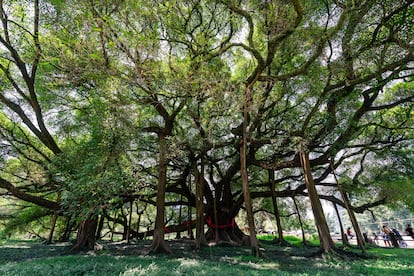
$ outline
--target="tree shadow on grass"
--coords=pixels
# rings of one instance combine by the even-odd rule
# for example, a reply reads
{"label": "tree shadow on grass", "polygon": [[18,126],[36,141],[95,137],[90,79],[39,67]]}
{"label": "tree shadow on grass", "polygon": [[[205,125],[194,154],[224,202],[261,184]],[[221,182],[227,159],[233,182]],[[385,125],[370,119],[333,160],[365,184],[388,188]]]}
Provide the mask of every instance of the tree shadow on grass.
{"label": "tree shadow on grass", "polygon": [[[339,259],[334,256],[330,259],[324,259],[316,257],[320,247],[314,246],[280,246],[265,242],[261,242],[260,247],[265,257],[261,258],[250,256],[251,248],[247,246],[204,246],[199,250],[195,250],[194,241],[188,240],[173,240],[168,242],[172,252],[171,254],[148,255],[148,250],[152,241],[140,241],[129,244],[122,242],[102,242],[103,250],[75,253],[70,253],[70,244],[54,244],[48,245],[40,243],[14,242],[0,246],[0,265],[7,264],[1,271],[6,272],[12,271],[25,273],[30,270],[36,269],[40,272],[60,273],[64,271],[68,275],[79,275],[86,271],[102,275],[135,274],[144,275],[170,275],[173,270],[176,274],[231,275],[269,275],[281,273],[287,275],[298,273],[328,275],[337,275],[340,270],[342,275],[350,275],[361,274],[368,275],[377,274],[388,275],[394,273],[396,268],[384,265],[394,258],[376,260],[374,257],[360,258],[359,254],[353,255],[357,248],[342,249],[351,251],[347,258]],[[409,272],[411,261],[396,263],[400,272]],[[355,266],[355,262],[360,264]]]}
{"label": "tree shadow on grass", "polygon": [[39,241],[9,241],[0,247],[0,265],[11,262],[18,262],[32,259],[50,257],[63,254],[68,251],[70,247],[70,243],[45,244]]}

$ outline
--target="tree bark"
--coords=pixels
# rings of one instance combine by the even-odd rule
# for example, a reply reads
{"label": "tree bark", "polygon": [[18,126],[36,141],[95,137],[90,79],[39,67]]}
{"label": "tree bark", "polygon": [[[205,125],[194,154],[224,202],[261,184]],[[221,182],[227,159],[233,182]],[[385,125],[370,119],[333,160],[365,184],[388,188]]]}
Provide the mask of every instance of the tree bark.
{"label": "tree bark", "polygon": [[54,211],[53,215],[51,228],[49,234],[47,241],[48,244],[51,244],[53,241],[53,237],[57,221],[58,216],[56,211]]}
{"label": "tree bark", "polygon": [[250,240],[250,244],[252,248],[252,256],[258,256],[260,255],[258,242],[256,237],[256,233],[254,220],[251,201],[249,186],[247,167],[247,133],[248,115],[248,111],[250,106],[251,96],[251,91],[250,87],[247,87],[246,90],[245,100],[243,114],[244,114],[242,132],[242,141],[240,147],[240,160],[241,166],[240,166],[242,182],[242,187],[247,217],[249,228]]}
{"label": "tree bark", "polygon": [[[192,219],[192,206],[189,204],[187,208],[187,217],[188,221],[191,221]],[[188,228],[187,231],[187,233],[190,239],[193,240],[194,240],[194,234],[192,228]],[[192,189],[192,185],[191,178],[189,178],[189,191],[193,190]],[[196,184],[197,186],[197,183]]]}
{"label": "tree bark", "polygon": [[103,215],[101,215],[99,219],[99,222],[97,227],[96,236],[96,240],[100,240],[102,237],[102,231],[104,226],[105,216]]}
{"label": "tree bark", "polygon": [[98,218],[87,218],[81,222],[78,228],[77,236],[76,241],[71,250],[74,251],[81,251],[94,250],[96,241],[96,231],[98,222]]}
{"label": "tree bark", "polygon": [[342,195],[344,203],[348,212],[348,214],[350,218],[351,223],[354,229],[354,231],[357,237],[358,245],[361,249],[361,250],[364,254],[366,251],[366,243],[359,226],[358,222],[354,213],[350,207],[349,201],[348,197],[344,191],[342,191]]}
{"label": "tree bark", "polygon": [[338,220],[340,228],[341,236],[342,240],[342,244],[345,245],[349,245],[349,243],[347,235],[345,233],[341,217],[339,213],[338,207],[337,207],[336,203],[333,202],[333,204]]}
{"label": "tree bark", "polygon": [[52,210],[58,211],[62,208],[58,202],[51,201],[47,199],[40,197],[31,195],[22,191],[18,188],[16,187],[8,181],[7,180],[0,177],[0,188],[6,189],[9,192],[15,197],[27,202],[30,202],[39,206]]}
{"label": "tree bark", "polygon": [[[179,209],[178,224],[181,224],[182,222],[182,212],[183,206],[181,203]],[[181,239],[181,231],[177,231],[176,235],[176,239]],[[180,202],[182,202],[183,198],[182,193],[180,196]]]}
{"label": "tree bark", "polygon": [[200,249],[202,245],[207,244],[204,232],[204,204],[203,200],[204,196],[204,161],[201,157],[201,167],[199,172],[196,164],[195,163],[194,170],[196,182],[196,249]]}
{"label": "tree bark", "polygon": [[336,174],[334,168],[333,160],[331,158],[330,163],[330,165],[336,182],[338,187],[338,189],[342,197],[344,204],[345,207],[349,216],[351,223],[354,229],[355,233],[357,237],[359,247],[360,247],[362,252],[365,253],[366,249],[365,250],[366,244],[354,213],[351,208],[350,205],[348,197],[346,193],[347,192],[343,190],[342,186],[339,182]]}
{"label": "tree bark", "polygon": [[66,217],[66,223],[64,232],[63,232],[59,238],[59,241],[63,242],[64,241],[69,241],[72,230],[75,226],[75,224],[71,219],[70,217]]}
{"label": "tree bark", "polygon": [[296,212],[298,216],[299,223],[301,228],[302,236],[302,243],[305,245],[307,245],[307,243],[304,229],[302,219],[300,213],[300,211],[297,204],[295,196],[292,196],[292,198],[295,208]]}
{"label": "tree bark", "polygon": [[334,251],[335,245],[330,235],[329,229],[318,194],[316,188],[311,171],[309,159],[309,154],[303,150],[300,154],[301,162],[303,169],[305,178],[305,182],[307,187],[310,201],[315,221],[318,231],[320,242],[320,246],[323,252],[325,253]]}
{"label": "tree bark", "polygon": [[276,243],[283,244],[287,245],[287,242],[284,241],[282,228],[279,210],[278,208],[276,195],[275,192],[275,177],[273,169],[268,171],[269,175],[269,186],[271,193],[272,200],[275,218],[276,219],[278,235],[278,239],[274,239]]}
{"label": "tree bark", "polygon": [[246,240],[247,236],[243,233],[235,222],[234,217],[228,209],[225,208],[220,210],[216,216],[212,216],[208,215],[206,220],[209,227],[209,229],[205,235],[206,236],[206,240],[215,242],[217,244],[246,245],[250,245],[250,242]]}
{"label": "tree bark", "polygon": [[165,224],[164,220],[165,214],[165,196],[167,176],[167,169],[166,146],[166,139],[165,134],[159,133],[159,172],[157,189],[157,193],[156,204],[157,202],[156,211],[156,216],[153,240],[150,251],[157,253],[168,253],[171,251],[165,241],[165,229],[164,231]]}
{"label": "tree bark", "polygon": [[133,201],[130,201],[130,206],[128,222],[128,227],[126,235],[126,241],[129,245],[130,241],[130,235],[132,228],[131,230],[132,219],[133,203]]}

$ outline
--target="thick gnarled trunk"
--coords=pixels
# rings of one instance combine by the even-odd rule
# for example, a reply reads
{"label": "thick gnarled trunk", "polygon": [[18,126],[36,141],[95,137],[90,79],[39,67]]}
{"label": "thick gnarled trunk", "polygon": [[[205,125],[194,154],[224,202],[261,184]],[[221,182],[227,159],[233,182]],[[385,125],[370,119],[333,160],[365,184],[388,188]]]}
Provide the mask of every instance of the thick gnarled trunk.
{"label": "thick gnarled trunk", "polygon": [[208,215],[206,218],[206,221],[209,228],[205,235],[207,241],[212,242],[219,244],[244,245],[250,245],[250,242],[247,240],[248,236],[243,233],[235,222],[234,218],[231,214],[227,209],[222,209],[218,211],[216,216],[212,215]]}
{"label": "thick gnarled trunk", "polygon": [[95,249],[96,237],[96,232],[98,223],[98,219],[96,218],[87,218],[80,223],[78,229],[76,241],[72,248],[72,251],[82,251],[93,250]]}

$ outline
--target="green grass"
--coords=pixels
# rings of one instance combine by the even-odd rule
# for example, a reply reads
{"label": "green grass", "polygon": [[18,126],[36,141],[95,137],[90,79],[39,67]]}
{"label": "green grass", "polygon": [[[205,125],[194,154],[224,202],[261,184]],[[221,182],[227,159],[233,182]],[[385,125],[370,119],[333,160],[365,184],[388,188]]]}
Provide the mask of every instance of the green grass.
{"label": "green grass", "polygon": [[[284,236],[284,240],[288,242],[290,244],[294,246],[303,246],[303,242],[301,237],[293,236]],[[275,235],[269,234],[261,234],[257,235],[257,238],[262,241],[271,241],[275,239]],[[315,238],[312,238],[307,240],[307,243],[312,246],[319,246],[319,240]]]}
{"label": "green grass", "polygon": [[[347,255],[343,258],[333,257],[323,259],[316,257],[317,247],[309,247],[297,246],[283,247],[275,245],[270,241],[261,241],[261,249],[266,258],[258,258],[250,256],[250,247],[204,247],[199,251],[193,251],[190,241],[178,242],[171,242],[172,254],[164,255],[150,255],[144,254],[149,245],[149,241],[141,241],[137,244],[126,245],[121,243],[111,244],[104,244],[104,250],[79,254],[68,254],[69,245],[65,244],[44,245],[39,242],[13,241],[2,241],[0,245],[0,275],[156,275],[310,275],[414,275],[414,250],[408,249],[369,248],[367,254],[358,258],[353,254]],[[359,253],[358,249],[350,247],[345,252]]]}

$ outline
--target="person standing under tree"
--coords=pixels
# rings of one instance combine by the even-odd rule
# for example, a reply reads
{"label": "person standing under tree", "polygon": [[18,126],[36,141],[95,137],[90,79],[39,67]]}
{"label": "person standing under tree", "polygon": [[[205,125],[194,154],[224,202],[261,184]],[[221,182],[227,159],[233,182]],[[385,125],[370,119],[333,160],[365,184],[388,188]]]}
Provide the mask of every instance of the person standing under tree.
{"label": "person standing under tree", "polygon": [[383,232],[388,235],[389,241],[394,247],[398,248],[399,246],[399,244],[397,238],[395,234],[391,228],[385,225],[383,227]]}
{"label": "person standing under tree", "polygon": [[410,224],[408,224],[406,230],[405,228],[405,233],[413,239],[414,239],[414,234],[413,229]]}
{"label": "person standing under tree", "polygon": [[354,235],[352,234],[351,227],[348,227],[346,232],[350,240],[351,239],[352,239]]}
{"label": "person standing under tree", "polygon": [[392,247],[392,245],[390,239],[390,235],[392,232],[392,230],[386,226],[384,225],[382,229],[383,234],[382,237],[383,235],[383,240],[386,247]]}

